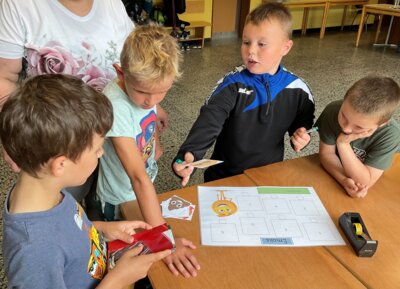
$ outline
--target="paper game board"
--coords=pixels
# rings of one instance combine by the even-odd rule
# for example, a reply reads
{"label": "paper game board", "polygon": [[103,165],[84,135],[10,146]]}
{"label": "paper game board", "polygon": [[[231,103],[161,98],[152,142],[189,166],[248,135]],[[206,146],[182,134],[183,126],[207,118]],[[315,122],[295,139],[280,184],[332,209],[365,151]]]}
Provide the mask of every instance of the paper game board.
{"label": "paper game board", "polygon": [[346,245],[315,191],[312,187],[203,187],[199,186],[198,191],[201,238],[202,245],[219,246],[317,246]]}

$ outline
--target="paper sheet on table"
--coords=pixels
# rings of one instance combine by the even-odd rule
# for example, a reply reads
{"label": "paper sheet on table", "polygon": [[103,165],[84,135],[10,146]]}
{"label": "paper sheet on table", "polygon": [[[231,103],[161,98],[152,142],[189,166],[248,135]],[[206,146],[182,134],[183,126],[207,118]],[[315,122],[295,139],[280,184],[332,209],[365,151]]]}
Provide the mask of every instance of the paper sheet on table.
{"label": "paper sheet on table", "polygon": [[346,245],[315,191],[312,187],[203,187],[199,186],[198,191],[201,237],[201,245],[220,246],[317,246]]}

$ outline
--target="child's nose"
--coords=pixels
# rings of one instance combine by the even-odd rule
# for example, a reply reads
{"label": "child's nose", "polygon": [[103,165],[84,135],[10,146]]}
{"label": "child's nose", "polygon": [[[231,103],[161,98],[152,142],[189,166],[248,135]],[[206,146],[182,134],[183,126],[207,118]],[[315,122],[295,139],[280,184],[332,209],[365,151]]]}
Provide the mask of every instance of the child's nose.
{"label": "child's nose", "polygon": [[350,126],[348,125],[346,125],[342,127],[342,132],[346,134],[351,134],[352,132],[352,130]]}
{"label": "child's nose", "polygon": [[148,106],[153,106],[157,104],[156,101],[157,103],[157,98],[155,96],[152,96],[148,97],[145,101],[145,105]]}
{"label": "child's nose", "polygon": [[250,45],[248,50],[249,54],[250,55],[254,54],[253,55],[255,54],[255,45],[251,44],[253,45]]}

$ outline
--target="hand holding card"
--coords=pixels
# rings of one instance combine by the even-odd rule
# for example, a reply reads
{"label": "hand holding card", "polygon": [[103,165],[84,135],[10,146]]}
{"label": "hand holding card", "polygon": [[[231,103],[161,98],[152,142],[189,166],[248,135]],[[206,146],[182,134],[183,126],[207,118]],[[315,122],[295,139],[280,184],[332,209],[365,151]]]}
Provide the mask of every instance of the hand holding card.
{"label": "hand holding card", "polygon": [[175,250],[175,241],[172,232],[171,228],[166,223],[148,230],[145,230],[132,235],[134,239],[133,243],[129,244],[119,240],[108,242],[108,265],[109,269],[112,269],[121,256],[127,251],[131,249],[140,245],[143,245],[143,250],[138,254],[140,255],[153,253],[161,251],[168,249]]}

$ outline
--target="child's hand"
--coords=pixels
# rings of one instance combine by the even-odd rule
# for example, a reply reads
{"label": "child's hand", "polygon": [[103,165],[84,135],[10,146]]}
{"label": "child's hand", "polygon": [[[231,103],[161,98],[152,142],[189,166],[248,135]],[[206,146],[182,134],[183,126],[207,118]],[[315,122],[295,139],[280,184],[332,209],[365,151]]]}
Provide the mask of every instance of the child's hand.
{"label": "child's hand", "polygon": [[157,108],[157,128],[160,134],[162,133],[168,128],[169,124],[168,114],[158,103]]}
{"label": "child's hand", "polygon": [[346,134],[342,132],[338,137],[336,141],[337,145],[342,144],[348,144],[355,140],[368,137],[372,135],[376,130],[377,129],[371,129],[364,132],[360,133],[358,133]]}
{"label": "child's hand", "polygon": [[20,172],[20,169],[17,164],[13,161],[5,150],[6,149],[2,148],[3,156],[5,161],[9,166],[13,172],[18,173]]}
{"label": "child's hand", "polygon": [[188,182],[192,173],[193,173],[194,168],[190,166],[189,167],[185,167],[188,163],[192,163],[194,161],[194,157],[192,153],[188,152],[185,155],[185,159],[183,162],[179,163],[175,162],[173,165],[173,168],[175,172],[178,176],[182,177],[182,183],[181,181],[182,186],[186,186],[186,185]]}
{"label": "child's hand", "polygon": [[348,194],[349,195],[352,197],[357,198],[362,198],[366,196],[368,191],[368,187],[359,183],[356,183],[353,179],[349,178],[345,178],[342,183],[342,185]]}
{"label": "child's hand", "polygon": [[197,261],[195,257],[189,249],[196,249],[195,245],[190,241],[183,238],[175,238],[176,245],[176,249],[173,254],[164,258],[164,262],[168,267],[173,274],[177,276],[180,272],[185,278],[193,277],[197,276],[197,271],[200,270],[200,266]]}
{"label": "child's hand", "polygon": [[159,161],[158,160],[163,154],[163,150],[159,140],[157,140],[156,143],[155,151],[155,155],[154,157],[155,161]]}
{"label": "child's hand", "polygon": [[297,153],[298,152],[302,149],[309,143],[311,138],[309,134],[307,132],[306,134],[306,129],[303,127],[299,128],[294,132],[294,133],[291,138],[291,141],[294,147],[294,149]]}
{"label": "child's hand", "polygon": [[[97,288],[121,288],[132,284],[146,276],[148,271],[153,263],[162,259],[166,257],[171,254],[171,250],[167,250],[156,253],[149,254],[137,256],[141,251],[144,247],[141,245],[130,250],[123,254],[121,258],[117,261],[116,266],[108,273],[100,284]],[[116,284],[121,285],[120,287],[116,286]]]}
{"label": "child's hand", "polygon": [[118,239],[127,243],[131,243],[134,241],[131,235],[135,234],[135,229],[145,229],[147,230],[152,228],[152,226],[142,221],[118,221],[114,222],[93,222],[96,228],[102,232],[107,241],[113,241]]}

